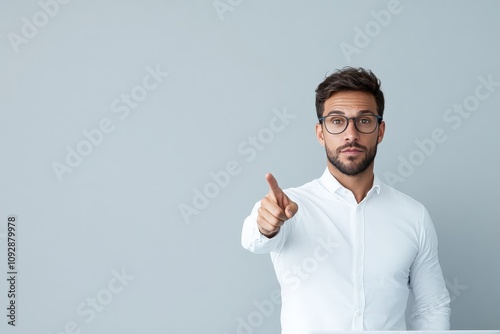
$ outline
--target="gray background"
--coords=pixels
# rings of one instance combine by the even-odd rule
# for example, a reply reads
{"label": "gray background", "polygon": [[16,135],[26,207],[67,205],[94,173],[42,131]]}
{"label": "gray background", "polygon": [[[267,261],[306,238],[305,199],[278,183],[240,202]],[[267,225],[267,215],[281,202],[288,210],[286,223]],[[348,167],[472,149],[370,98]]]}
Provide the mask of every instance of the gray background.
{"label": "gray background", "polygon": [[[283,187],[298,186],[320,176],[325,166],[324,151],[315,138],[314,89],[327,73],[347,65],[369,67],[381,78],[387,102],[385,114],[387,130],[376,161],[376,173],[388,183],[391,175],[401,177],[392,185],[427,205],[440,239],[440,259],[452,300],[452,329],[500,329],[500,291],[498,194],[500,75],[500,47],[498,42],[500,1],[400,1],[390,19],[378,24],[372,11],[386,13],[392,1],[286,1],[202,0],[190,1],[68,1],[46,15],[38,1],[2,1],[0,5],[0,160],[0,264],[5,278],[7,215],[18,216],[18,327],[6,325],[7,281],[0,280],[2,332],[15,333],[133,333],[148,332],[181,333],[276,333],[279,329],[279,305],[265,312],[258,309],[278,286],[269,257],[249,254],[240,245],[241,225],[254,203],[267,192],[264,173],[271,170]],[[86,138],[81,132],[97,128],[102,119],[109,119],[114,127],[74,169],[58,178],[52,164],[66,164],[67,146],[73,149]],[[149,67],[169,74],[127,115],[113,112],[111,105],[123,94],[139,93]],[[231,160],[239,164],[238,173],[216,189],[209,173],[223,171]],[[206,188],[212,196],[186,220],[181,213],[181,207],[192,206],[196,191]],[[276,111],[292,115],[279,133],[267,131]],[[447,139],[422,153],[415,141],[428,142],[437,127]],[[88,298],[97,298],[98,308],[93,319],[78,312],[78,306],[89,311]],[[109,282],[117,288],[116,271],[127,273],[119,293],[110,293]],[[482,77],[497,82],[496,86],[479,88],[482,100],[473,97]],[[40,25],[30,38],[23,37],[23,26],[35,20]],[[472,111],[463,116],[448,109],[464,104]],[[251,138],[260,136],[259,148],[250,153]],[[349,55],[341,50],[348,44],[358,49]],[[412,169],[404,171],[400,165],[412,158]],[[358,32],[369,30],[368,41]]]}

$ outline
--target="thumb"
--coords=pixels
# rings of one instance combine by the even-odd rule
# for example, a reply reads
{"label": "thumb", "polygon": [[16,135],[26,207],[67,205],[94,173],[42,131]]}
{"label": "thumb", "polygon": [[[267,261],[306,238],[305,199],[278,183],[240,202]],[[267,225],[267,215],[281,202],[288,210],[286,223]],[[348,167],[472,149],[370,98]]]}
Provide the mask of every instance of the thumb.
{"label": "thumb", "polygon": [[287,198],[288,203],[287,204],[285,208],[285,213],[288,219],[292,218],[297,212],[298,210],[298,205],[294,202]]}

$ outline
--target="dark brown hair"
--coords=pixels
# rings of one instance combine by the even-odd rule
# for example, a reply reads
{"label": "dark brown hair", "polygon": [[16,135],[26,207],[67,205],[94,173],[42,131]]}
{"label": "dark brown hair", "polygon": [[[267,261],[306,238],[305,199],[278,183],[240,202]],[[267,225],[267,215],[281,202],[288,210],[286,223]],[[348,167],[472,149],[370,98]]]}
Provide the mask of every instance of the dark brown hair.
{"label": "dark brown hair", "polygon": [[324,81],[320,83],[316,90],[316,109],[318,118],[323,117],[324,108],[324,104],[326,100],[336,93],[346,91],[360,91],[369,93],[374,96],[377,106],[377,114],[383,117],[385,102],[383,93],[380,88],[381,84],[380,80],[374,75],[372,71],[363,68],[345,67],[343,69],[337,70],[332,74],[326,77]]}

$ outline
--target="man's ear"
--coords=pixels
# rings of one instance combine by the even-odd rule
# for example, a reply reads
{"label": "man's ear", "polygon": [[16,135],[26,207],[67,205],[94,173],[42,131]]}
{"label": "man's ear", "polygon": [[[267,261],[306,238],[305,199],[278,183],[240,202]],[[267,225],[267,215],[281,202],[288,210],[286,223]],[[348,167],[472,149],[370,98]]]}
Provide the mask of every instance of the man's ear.
{"label": "man's ear", "polygon": [[325,142],[324,137],[323,128],[322,124],[318,123],[316,125],[316,135],[319,142],[323,147],[325,146]]}
{"label": "man's ear", "polygon": [[381,143],[384,137],[385,131],[385,123],[383,120],[379,125],[378,129],[378,133],[377,142],[380,143]]}

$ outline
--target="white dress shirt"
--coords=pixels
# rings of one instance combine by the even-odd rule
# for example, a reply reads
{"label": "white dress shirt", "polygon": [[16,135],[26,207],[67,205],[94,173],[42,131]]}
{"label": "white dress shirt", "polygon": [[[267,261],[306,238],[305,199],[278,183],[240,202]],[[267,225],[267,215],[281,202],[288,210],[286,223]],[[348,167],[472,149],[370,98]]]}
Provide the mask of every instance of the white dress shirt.
{"label": "white dress shirt", "polygon": [[[375,176],[373,186],[364,199],[358,204],[352,192],[342,186],[327,169],[321,177],[300,187],[284,190],[291,200],[298,204],[298,212],[281,227],[277,235],[270,239],[260,234],[256,220],[259,201],[243,224],[242,241],[243,247],[255,253],[269,253],[281,288],[282,299],[281,322],[283,334],[303,334],[313,330],[445,330],[450,328],[450,297],[446,288],[438,258],[436,233],[428,212],[422,204],[383,183]],[[415,303],[411,313],[411,324],[406,328],[405,313],[409,291],[414,293]]]}

